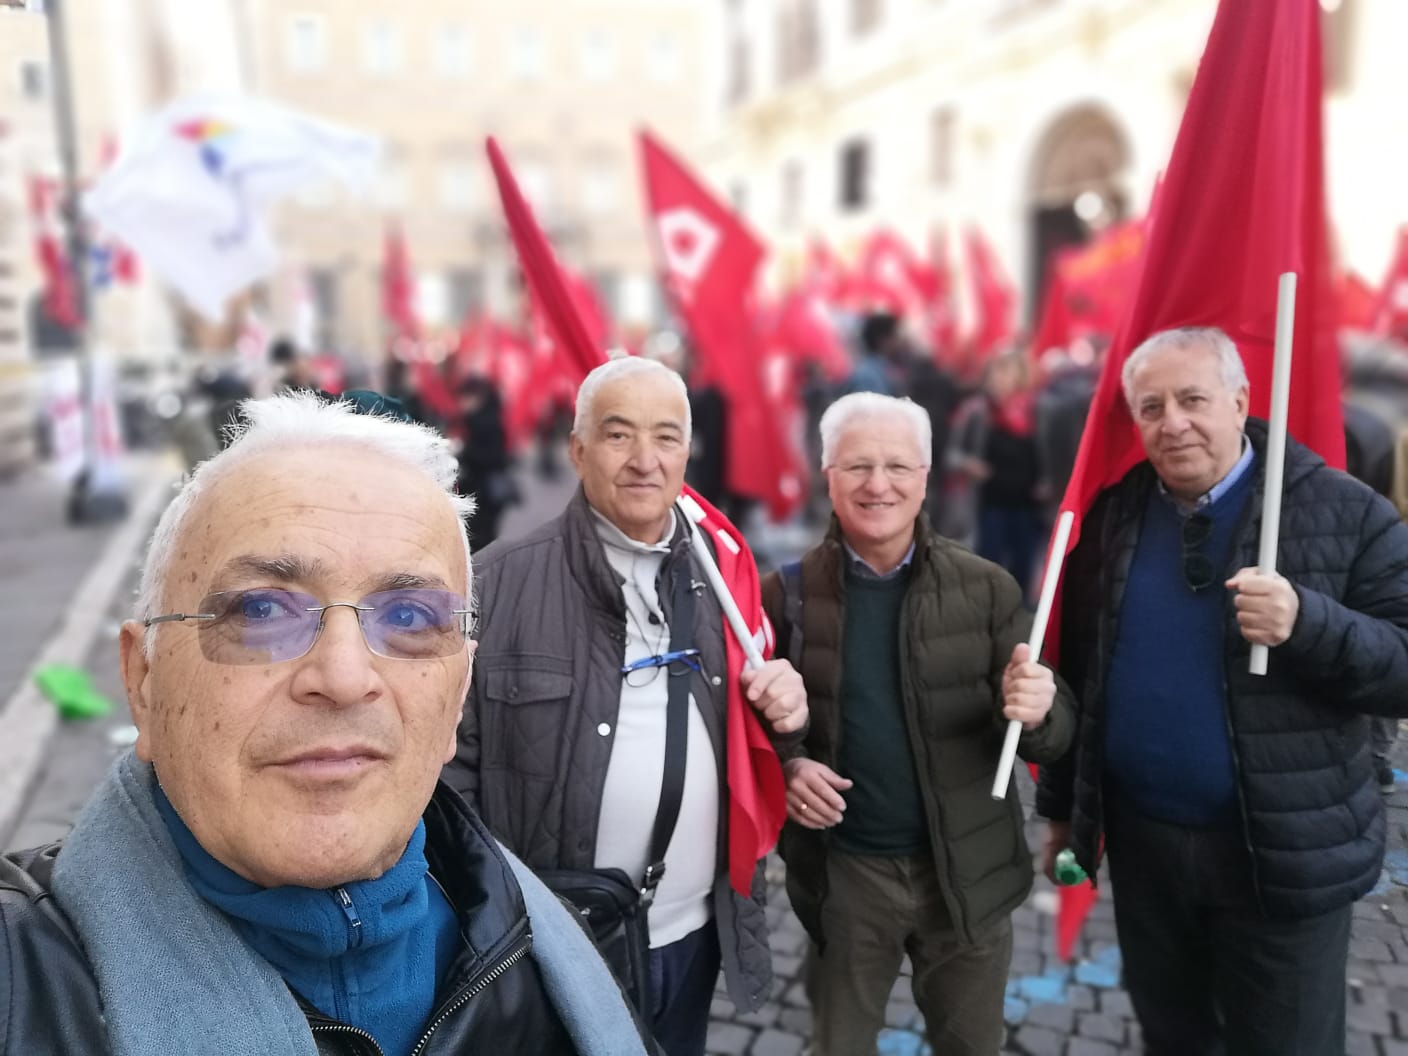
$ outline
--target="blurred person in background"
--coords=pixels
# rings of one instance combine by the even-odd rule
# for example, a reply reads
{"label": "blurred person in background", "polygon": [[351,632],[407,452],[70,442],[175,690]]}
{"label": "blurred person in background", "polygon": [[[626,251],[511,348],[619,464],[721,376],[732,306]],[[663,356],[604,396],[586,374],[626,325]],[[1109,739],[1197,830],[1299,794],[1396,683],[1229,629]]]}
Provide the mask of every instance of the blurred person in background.
{"label": "blurred person in background", "polygon": [[292,340],[286,337],[279,337],[269,347],[269,361],[275,372],[275,391],[312,391],[318,388],[314,374],[308,359],[298,348]]}
{"label": "blurred person in background", "polygon": [[[1388,499],[1392,497],[1396,441],[1392,430],[1380,416],[1366,407],[1347,399],[1342,404],[1344,419],[1346,450],[1346,471]],[[1390,717],[1376,717],[1371,720],[1371,744],[1374,758],[1375,774],[1381,792],[1388,795],[1394,791],[1396,782],[1391,756],[1399,725],[1398,719]]]}
{"label": "blurred person in background", "polygon": [[1071,351],[1059,350],[1047,352],[1041,363],[1045,379],[1035,397],[1035,430],[1040,470],[1040,491],[1048,521],[1054,522],[1057,508],[1065,493],[1076,459],[1089,408],[1098,382],[1100,367],[1092,346],[1082,338]]}
{"label": "blurred person in background", "polygon": [[459,446],[457,453],[457,489],[461,495],[474,496],[475,508],[469,519],[469,534],[472,547],[478,551],[498,538],[500,520],[506,508],[519,502],[521,497],[511,472],[500,395],[492,381],[483,377],[468,377],[461,382],[457,391],[459,417],[454,427]]}
{"label": "blurred person in background", "polygon": [[1027,381],[1027,360],[1021,351],[1011,351],[991,359],[984,368],[981,391],[960,409],[951,434],[950,463],[968,483],[976,509],[976,553],[1006,568],[1027,592],[1042,533],[1039,497],[1040,472],[1033,418],[1033,403]]}

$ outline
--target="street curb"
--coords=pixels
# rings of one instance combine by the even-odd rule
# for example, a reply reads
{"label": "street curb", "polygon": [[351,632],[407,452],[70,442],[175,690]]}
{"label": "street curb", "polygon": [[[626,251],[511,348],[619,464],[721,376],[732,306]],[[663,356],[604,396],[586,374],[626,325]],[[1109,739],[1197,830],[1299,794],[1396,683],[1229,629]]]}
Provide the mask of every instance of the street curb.
{"label": "street curb", "polygon": [[36,687],[35,674],[44,666],[57,663],[83,667],[118,595],[131,573],[134,559],[146,542],[157,518],[174,494],[175,473],[169,470],[166,458],[142,461],[132,477],[145,476],[126,518],[117,529],[72,597],[85,603],[70,606],[64,620],[0,712],[0,839],[10,839],[29,790],[45,758],[45,750],[58,725],[57,710]]}

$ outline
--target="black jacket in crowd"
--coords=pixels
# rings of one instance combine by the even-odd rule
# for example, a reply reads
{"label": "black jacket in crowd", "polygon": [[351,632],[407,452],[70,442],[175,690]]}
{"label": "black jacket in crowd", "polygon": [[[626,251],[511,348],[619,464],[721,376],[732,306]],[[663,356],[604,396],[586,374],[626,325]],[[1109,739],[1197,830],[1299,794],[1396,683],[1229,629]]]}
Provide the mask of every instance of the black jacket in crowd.
{"label": "black jacket in crowd", "polygon": [[[529,922],[520,892],[494,842],[460,797],[441,785],[424,814],[429,867],[458,914],[464,943],[441,986],[420,1052],[427,1056],[461,1056],[472,1053],[575,1054],[576,1050],[547,995],[534,959],[527,954],[531,941]],[[75,931],[49,892],[50,878],[61,847],[57,844],[42,849],[0,857],[0,1052],[8,1056],[95,1056],[109,1052],[97,985]],[[327,1017],[301,1002],[320,1054],[327,1056],[378,1056],[380,1051],[369,1034]]]}
{"label": "black jacket in crowd", "polygon": [[[1243,834],[1251,856],[1255,892],[1265,915],[1286,918],[1314,916],[1344,906],[1368,892],[1378,880],[1385,846],[1385,813],[1373,774],[1367,715],[1408,715],[1408,531],[1389,502],[1294,441],[1288,439],[1277,568],[1296,588],[1300,608],[1290,639],[1271,650],[1267,676],[1249,675],[1249,647],[1236,624],[1233,592],[1228,592],[1222,655],[1207,659],[1222,664]],[[1081,704],[1076,745],[1061,763],[1041,770],[1037,808],[1043,817],[1071,822],[1071,840],[1077,859],[1092,877],[1098,864],[1103,815],[1104,687],[1119,625],[1123,596],[1155,473],[1145,461],[1097,498],[1066,568],[1060,643],[1061,671]],[[1266,441],[1266,423],[1250,418],[1245,428],[1256,452],[1255,487],[1237,530],[1234,550],[1224,578],[1258,562]]]}

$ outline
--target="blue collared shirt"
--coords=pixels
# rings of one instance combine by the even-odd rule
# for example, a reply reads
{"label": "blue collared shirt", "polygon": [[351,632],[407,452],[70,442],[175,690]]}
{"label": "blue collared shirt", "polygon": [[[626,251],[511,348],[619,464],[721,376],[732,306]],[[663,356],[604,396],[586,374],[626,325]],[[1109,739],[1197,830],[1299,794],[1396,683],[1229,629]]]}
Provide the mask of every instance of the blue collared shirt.
{"label": "blue collared shirt", "polygon": [[[1207,492],[1198,498],[1193,505],[1193,510],[1203,510],[1214,503],[1241,479],[1255,460],[1254,451],[1249,439],[1243,434],[1242,452],[1239,459],[1224,477]],[[1159,493],[1178,505],[1161,480],[1156,477]]]}
{"label": "blue collared shirt", "polygon": [[915,551],[915,545],[912,541],[901,561],[896,567],[885,573],[881,573],[875,569],[867,562],[843,539],[843,546],[847,555],[851,571],[862,577],[882,581],[894,578],[902,573],[912,561]]}

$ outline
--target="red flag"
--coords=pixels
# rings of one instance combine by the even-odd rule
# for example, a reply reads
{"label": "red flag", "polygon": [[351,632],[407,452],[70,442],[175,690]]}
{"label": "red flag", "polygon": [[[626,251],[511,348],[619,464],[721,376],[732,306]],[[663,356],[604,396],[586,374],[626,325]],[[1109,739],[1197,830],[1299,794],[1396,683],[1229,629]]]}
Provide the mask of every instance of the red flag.
{"label": "red flag", "polygon": [[[1071,546],[1095,497],[1145,457],[1121,390],[1120,372],[1130,352],[1153,332],[1180,326],[1219,326],[1240,348],[1250,382],[1252,413],[1265,416],[1269,405],[1278,274],[1289,270],[1299,273],[1288,431],[1336,467],[1344,464],[1340,369],[1334,338],[1323,181],[1320,9],[1317,0],[1221,0],[1160,191],[1134,301],[1109,350],[1062,507],[1078,514]],[[1064,888],[1062,898],[1088,898]]]}
{"label": "red flag", "polygon": [[[729,872],[731,884],[738,893],[748,898],[757,862],[775,846],[786,818],[785,788],[781,766],[756,710],[745,700],[738,677],[746,664],[743,649],[730,629],[725,627],[729,679],[727,707],[727,773],[729,792]],[[685,490],[706,513],[698,528],[712,539],[720,572],[765,657],[771,654],[773,631],[762,611],[758,573],[753,555],[739,530],[701,496],[686,486]]]}
{"label": "red flag", "polygon": [[[1378,300],[1378,293],[1363,277],[1352,269],[1339,275],[1335,282],[1338,325],[1342,328],[1369,332],[1373,327]],[[1405,289],[1405,315],[1408,315],[1408,289]]]}
{"label": "red flag", "polygon": [[392,354],[409,362],[416,391],[426,408],[441,419],[450,420],[457,414],[457,402],[438,364],[428,360],[419,346],[421,327],[415,302],[416,295],[414,274],[404,236],[398,225],[388,224],[384,233],[382,275],[382,312],[391,332]]}
{"label": "red flag", "polygon": [[29,183],[29,203],[32,222],[35,226],[35,255],[43,281],[42,310],[49,320],[67,329],[75,328],[81,323],[77,286],[72,265],[62,238],[58,217],[58,187],[51,181],[31,176]]}
{"label": "red flag", "polygon": [[1396,251],[1377,298],[1373,313],[1373,331],[1382,336],[1389,336],[1408,341],[1408,224],[1400,228]]}
{"label": "red flag", "polygon": [[863,247],[858,268],[859,283],[868,307],[882,309],[896,315],[916,317],[922,312],[932,280],[926,269],[906,243],[892,231],[882,228],[872,233]]}
{"label": "red flag", "polygon": [[813,237],[808,246],[805,270],[801,286],[808,292],[821,297],[828,305],[838,303],[845,294],[849,281],[845,269],[825,242]]}
{"label": "red flag", "polygon": [[1145,235],[1143,222],[1132,221],[1110,226],[1088,244],[1062,250],[1053,258],[1040,321],[1032,343],[1033,353],[1039,357],[1052,348],[1068,348],[1076,339],[1093,335],[1113,336],[1135,292]]}
{"label": "red flag", "polygon": [[591,370],[605,360],[605,349],[594,337],[583,317],[580,291],[574,296],[573,285],[564,272],[516,182],[506,160],[495,139],[488,137],[486,147],[511,235],[534,303],[546,322],[563,369],[571,374],[574,387]]}
{"label": "red flag", "polygon": [[818,294],[798,289],[785,295],[772,313],[769,339],[795,360],[816,363],[826,377],[833,382],[843,381],[851,371],[850,358],[833,322],[825,300]]}
{"label": "red flag", "polygon": [[969,229],[967,236],[968,262],[977,320],[973,341],[973,349],[979,361],[985,360],[1000,350],[1001,346],[1012,338],[1016,331],[1017,294],[1011,283],[1005,276],[988,242],[976,227]]}
{"label": "red flag", "polygon": [[731,492],[765,501],[773,519],[785,519],[804,499],[802,468],[795,452],[785,438],[766,399],[760,375],[759,343],[750,321],[747,304],[756,269],[764,254],[763,247],[733,212],[721,204],[653,137],[643,131],[639,137],[650,215],[666,283],[709,374],[721,386],[728,401],[725,480]]}

